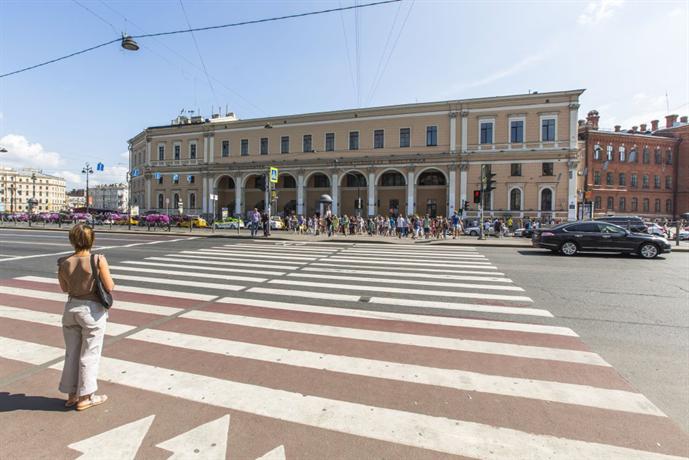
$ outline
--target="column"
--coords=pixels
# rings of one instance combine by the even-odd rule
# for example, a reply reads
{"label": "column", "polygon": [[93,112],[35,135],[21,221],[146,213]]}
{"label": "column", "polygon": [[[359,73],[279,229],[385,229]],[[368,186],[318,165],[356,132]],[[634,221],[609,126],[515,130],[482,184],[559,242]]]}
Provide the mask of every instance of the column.
{"label": "column", "polygon": [[208,134],[205,134],[203,140],[203,162],[206,163],[208,162],[208,143],[209,139],[208,138]]}
{"label": "column", "polygon": [[415,208],[415,176],[414,171],[409,171],[407,175],[407,215],[413,215]]}
{"label": "column", "polygon": [[368,178],[368,215],[371,216],[375,215],[375,184],[375,173],[369,171]]}
{"label": "column", "polygon": [[[151,158],[151,144],[150,139],[147,138],[146,143],[146,163],[149,164],[150,164]],[[130,160],[131,158],[131,150],[130,152]]]}
{"label": "column", "polygon": [[210,133],[208,138],[209,144],[209,158],[208,162],[213,164],[214,160],[214,143],[215,145],[214,138],[214,134]]}
{"label": "column", "polygon": [[235,208],[234,212],[235,216],[240,216],[240,218],[244,216],[243,207],[243,191],[244,187],[242,186],[242,182],[243,178],[240,176],[233,178],[235,186]]}
{"label": "column", "polygon": [[298,174],[297,179],[297,215],[304,215],[304,195],[305,189],[304,178],[303,174]]}
{"label": "column", "polygon": [[[145,200],[146,210],[150,210],[151,208],[151,178],[147,176],[145,178],[146,195]],[[128,196],[128,200],[133,198],[130,196]]]}
{"label": "column", "polygon": [[461,114],[462,119],[461,122],[461,151],[465,153],[468,149],[468,119],[469,111],[462,111]]}
{"label": "column", "polygon": [[468,168],[468,164],[462,164],[460,167],[460,203],[464,204],[467,200],[468,172],[467,173]]}
{"label": "column", "polygon": [[448,216],[452,215],[456,209],[456,195],[457,191],[456,176],[456,171],[453,166],[449,172],[449,189],[448,191],[449,195],[448,206],[449,204]]}
{"label": "column", "polygon": [[338,201],[339,189],[338,174],[334,172],[331,177],[332,204],[331,208],[333,215],[338,215]]}
{"label": "column", "polygon": [[[208,177],[204,176],[202,178],[202,209],[203,213],[207,213],[209,212],[209,208],[208,204],[210,200],[209,194],[209,190]],[[205,143],[204,141],[204,145],[205,147]]]}
{"label": "column", "polygon": [[578,127],[577,122],[579,103],[573,103],[569,105],[570,112],[569,127],[569,149],[573,150],[577,149],[578,145]]}
{"label": "column", "polygon": [[450,112],[450,145],[449,147],[451,155],[452,154],[456,153],[456,127],[457,129],[456,122],[456,112]]}
{"label": "column", "polygon": [[[575,221],[577,218],[576,206],[577,202],[577,166],[575,161],[568,161],[568,168],[568,221]],[[553,195],[553,205],[555,204],[554,201],[555,197]]]}

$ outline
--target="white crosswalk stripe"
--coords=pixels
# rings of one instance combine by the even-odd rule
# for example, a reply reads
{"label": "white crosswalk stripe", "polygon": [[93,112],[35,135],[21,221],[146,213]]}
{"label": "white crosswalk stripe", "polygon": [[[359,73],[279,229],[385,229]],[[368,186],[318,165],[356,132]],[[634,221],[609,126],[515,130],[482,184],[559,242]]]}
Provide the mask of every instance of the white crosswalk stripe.
{"label": "white crosswalk stripe", "polygon": [[[495,415],[489,423],[478,422],[469,415],[477,408],[451,409],[459,399],[489,398],[510,413],[521,411],[551,417],[555,410],[571,411],[579,426],[595,421],[599,414],[667,420],[665,414],[643,395],[614,380],[609,363],[583,346],[574,330],[553,324],[551,312],[534,306],[530,298],[474,247],[443,247],[434,245],[356,244],[344,243],[284,244],[261,240],[218,245],[111,263],[111,273],[124,300],[117,299],[107,329],[114,350],[122,343],[147,351],[121,359],[103,356],[99,378],[140,391],[174,397],[181,403],[205,404],[271,419],[271,423],[288,422],[326,436],[332,432],[454,455],[481,458],[640,458],[657,459],[678,457],[621,443],[611,435],[600,435],[605,442],[595,442],[564,430],[554,435],[527,421],[520,425],[512,418]],[[0,337],[0,358],[40,366],[63,358],[65,350],[43,342],[47,334],[60,334],[61,320],[60,304],[67,299],[53,276],[19,276],[0,285],[0,318],[8,324],[29,324],[40,329],[36,335]],[[346,385],[328,388],[328,392],[300,388],[301,380],[287,376],[283,387],[279,375],[304,375],[306,380],[365,378],[371,386],[413,385],[425,396],[443,390],[436,399],[452,404],[437,413],[421,404],[418,409],[406,401],[396,401],[394,391],[378,402],[363,399]],[[268,369],[277,383],[269,384],[248,374],[242,382],[222,375],[223,359],[232,359],[251,369]],[[202,372],[171,367],[162,355],[174,356],[182,349],[215,363]],[[284,458],[298,458],[293,445],[277,440],[260,455],[275,447]],[[625,426],[641,426],[631,417]],[[49,367],[60,371],[61,361]]]}

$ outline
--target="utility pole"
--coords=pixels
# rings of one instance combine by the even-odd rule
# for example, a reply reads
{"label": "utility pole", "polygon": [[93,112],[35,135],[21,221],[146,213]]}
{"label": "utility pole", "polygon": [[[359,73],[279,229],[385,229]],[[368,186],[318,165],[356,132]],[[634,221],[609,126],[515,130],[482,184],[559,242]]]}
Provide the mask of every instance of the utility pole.
{"label": "utility pole", "polygon": [[128,230],[131,230],[131,222],[132,218],[131,213],[131,172],[129,171],[128,170],[126,176],[128,188],[128,205],[127,203],[128,211]]}
{"label": "utility pole", "polygon": [[93,174],[93,170],[91,166],[88,162],[86,162],[84,167],[82,170],[82,174],[86,174],[86,187],[85,191],[86,207],[86,214],[90,213],[89,212],[89,174]]}

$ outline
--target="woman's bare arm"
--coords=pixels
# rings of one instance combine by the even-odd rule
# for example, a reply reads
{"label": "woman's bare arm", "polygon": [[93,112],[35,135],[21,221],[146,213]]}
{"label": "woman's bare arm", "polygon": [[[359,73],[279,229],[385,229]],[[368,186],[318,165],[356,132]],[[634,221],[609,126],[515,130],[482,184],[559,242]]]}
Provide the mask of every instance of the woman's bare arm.
{"label": "woman's bare arm", "polygon": [[57,275],[61,289],[64,292],[68,292],[68,290],[69,288],[67,283],[63,278],[59,269],[58,268],[58,273]]}
{"label": "woman's bare arm", "polygon": [[113,291],[115,287],[115,284],[111,276],[109,268],[107,261],[103,255],[99,255],[98,260],[98,269],[101,280],[105,289],[109,292]]}

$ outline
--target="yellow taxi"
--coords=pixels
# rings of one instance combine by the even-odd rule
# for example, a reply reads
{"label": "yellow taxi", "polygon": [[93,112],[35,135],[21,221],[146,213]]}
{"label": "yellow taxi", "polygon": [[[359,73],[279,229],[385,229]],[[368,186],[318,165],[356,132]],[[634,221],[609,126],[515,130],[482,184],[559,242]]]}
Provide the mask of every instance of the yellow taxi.
{"label": "yellow taxi", "polygon": [[199,216],[186,216],[177,224],[181,227],[188,227],[191,225],[197,228],[207,228],[208,224],[206,220]]}

